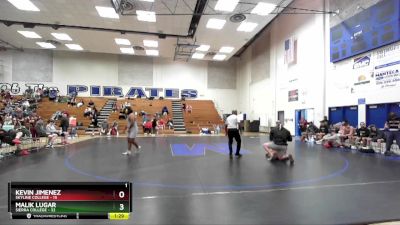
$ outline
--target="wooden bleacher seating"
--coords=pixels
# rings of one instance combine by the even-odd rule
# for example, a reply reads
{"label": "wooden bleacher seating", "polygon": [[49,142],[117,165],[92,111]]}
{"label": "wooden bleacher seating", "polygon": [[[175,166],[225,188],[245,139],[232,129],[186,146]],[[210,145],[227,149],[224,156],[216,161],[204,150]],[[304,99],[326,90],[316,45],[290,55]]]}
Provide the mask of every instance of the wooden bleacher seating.
{"label": "wooden bleacher seating", "polygon": [[[143,117],[139,115],[141,111],[145,111],[148,114],[152,116],[156,113],[161,113],[162,107],[167,106],[169,113],[168,118],[173,118],[172,105],[172,101],[167,99],[160,100],[154,99],[155,100],[141,99],[123,99],[116,102],[118,106],[126,102],[130,103],[133,110],[138,113],[137,120],[139,129],[139,133],[143,133],[143,129],[142,127],[143,121]],[[127,120],[119,120],[119,110],[111,114],[108,120],[109,124],[112,125],[113,121],[118,121],[118,128],[120,135],[124,132],[127,124]],[[164,129],[166,130],[160,130],[158,134],[172,134],[173,130]],[[167,122],[165,117],[163,117],[164,121]]]}
{"label": "wooden bleacher seating", "polygon": [[[88,127],[92,120],[88,117],[84,117],[84,112],[90,99],[94,102],[95,106],[98,111],[104,106],[107,101],[107,98],[99,98],[81,97],[77,97],[77,100],[83,99],[85,104],[84,106],[78,108],[74,106],[70,106],[66,103],[56,103],[53,101],[49,101],[48,98],[43,98],[41,102],[38,105],[37,114],[42,117],[45,122],[52,117],[53,114],[57,111],[64,111],[68,112],[70,116],[76,117],[78,123],[82,123],[84,127]],[[84,134],[84,130],[79,130],[77,134]]]}
{"label": "wooden bleacher seating", "polygon": [[[221,132],[223,132],[224,123],[215,108],[214,103],[210,100],[186,100],[185,103],[192,106],[192,113],[184,112],[184,120],[187,131],[196,134],[200,132],[200,128],[209,128],[210,130],[214,130],[214,125],[220,125],[221,129]],[[90,99],[95,103],[96,108],[100,111],[102,107],[106,104],[107,98],[78,97],[77,100],[84,99],[85,105],[79,108],[70,106],[68,107],[67,103],[56,103],[45,98],[39,103],[37,113],[46,121],[57,111],[65,111],[77,118],[77,122],[82,123],[84,127],[88,127],[91,122],[90,118],[82,116],[86,107]],[[143,133],[142,125],[143,123],[142,116],[139,115],[141,111],[145,111],[148,115],[153,115],[156,113],[161,113],[162,107],[167,106],[169,113],[168,118],[173,118],[172,105],[172,101],[168,99],[159,100],[137,99],[122,99],[117,101],[118,106],[126,102],[130,103],[133,110],[138,113],[138,119],[139,133]],[[119,111],[111,112],[108,122],[111,128],[113,121],[117,121],[120,134],[123,134],[126,127],[127,121],[124,119],[119,120]],[[161,134],[170,134],[174,131],[166,129],[158,132]],[[84,131],[78,131],[78,134],[84,134]],[[163,119],[166,123],[166,118]]]}
{"label": "wooden bleacher seating", "polygon": [[186,129],[188,132],[196,134],[200,133],[200,128],[208,128],[214,132],[214,125],[220,125],[221,131],[222,133],[224,129],[224,123],[222,119],[218,113],[212,100],[187,100],[182,102],[192,106],[192,113],[184,112],[184,118]]}

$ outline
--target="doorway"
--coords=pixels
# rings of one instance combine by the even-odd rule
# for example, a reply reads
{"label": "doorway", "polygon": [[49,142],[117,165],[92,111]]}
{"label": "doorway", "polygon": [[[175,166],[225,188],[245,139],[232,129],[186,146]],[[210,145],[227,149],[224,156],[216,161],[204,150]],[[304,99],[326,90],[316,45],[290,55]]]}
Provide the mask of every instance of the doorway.
{"label": "doorway", "polygon": [[301,109],[295,110],[295,136],[301,136],[300,122],[301,118],[303,118],[307,121],[309,122],[312,121],[314,122],[314,109],[312,108],[310,109]]}

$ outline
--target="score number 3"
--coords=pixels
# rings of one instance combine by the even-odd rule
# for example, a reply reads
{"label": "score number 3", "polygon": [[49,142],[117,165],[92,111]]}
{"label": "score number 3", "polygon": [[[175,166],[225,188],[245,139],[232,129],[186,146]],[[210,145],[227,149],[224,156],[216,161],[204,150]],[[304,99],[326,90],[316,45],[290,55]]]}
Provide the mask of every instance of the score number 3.
{"label": "score number 3", "polygon": [[[120,191],[118,195],[122,200],[125,196],[125,195],[124,191]],[[122,211],[124,210],[124,204],[120,204],[119,210]]]}

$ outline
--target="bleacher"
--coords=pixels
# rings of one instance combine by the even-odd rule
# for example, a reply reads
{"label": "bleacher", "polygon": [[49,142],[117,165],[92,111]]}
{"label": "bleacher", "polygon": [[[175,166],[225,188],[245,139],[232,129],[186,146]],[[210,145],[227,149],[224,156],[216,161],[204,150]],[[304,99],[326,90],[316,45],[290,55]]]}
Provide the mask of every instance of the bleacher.
{"label": "bleacher", "polygon": [[214,132],[214,125],[220,125],[221,131],[223,131],[224,123],[222,119],[218,113],[212,100],[187,100],[182,102],[192,106],[192,113],[184,112],[184,118],[186,129],[189,133],[198,134],[201,128],[207,128]]}
{"label": "bleacher", "polygon": [[[183,102],[192,106],[192,113],[184,113],[184,119],[186,128],[189,133],[198,134],[201,128],[208,128],[213,131],[214,129],[214,125],[220,125],[222,132],[224,124],[213,103],[211,100],[187,100]],[[83,117],[84,111],[90,99],[94,102],[97,109],[100,110],[104,106],[108,99],[103,98],[79,97],[76,99],[84,99],[85,105],[79,108],[75,107],[68,107],[67,103],[56,103],[45,98],[39,104],[37,112],[43,119],[48,120],[57,111],[67,111],[72,116],[76,117],[78,123],[82,123],[83,127],[87,127],[90,125],[91,121],[89,117]],[[162,107],[167,106],[169,113],[168,118],[173,118],[172,105],[172,101],[167,99],[160,100],[136,99],[119,99],[116,104],[119,106],[126,102],[130,103],[133,110],[138,113],[137,122],[138,120],[139,133],[143,133],[142,124],[142,116],[138,115],[143,111],[152,116],[156,113],[161,113]],[[126,127],[127,121],[124,119],[119,119],[119,110],[111,113],[108,119],[108,124],[112,125],[113,121],[117,121],[120,134],[123,134]],[[175,131],[166,129],[158,131],[161,134],[171,134]],[[78,130],[78,134],[84,134],[85,130]],[[164,120],[166,122],[165,117]]]}
{"label": "bleacher", "polygon": [[[81,107],[77,108],[77,107],[70,106],[66,103],[61,103],[47,100],[49,99],[44,97],[38,105],[37,114],[43,118],[45,122],[52,117],[53,114],[57,111],[64,111],[68,112],[70,116],[73,116],[77,118],[77,122],[82,124],[83,127],[88,127],[92,120],[88,117],[84,117],[84,111],[87,107],[87,103],[91,100],[93,101],[97,110],[100,110],[104,106],[107,101],[107,98],[98,98],[82,97],[78,97],[77,100],[83,99],[85,105]],[[78,130],[78,134],[83,134],[86,132],[83,130]]]}
{"label": "bleacher", "polygon": [[[138,113],[137,120],[138,125],[139,129],[139,133],[143,133],[143,129],[142,127],[143,121],[143,117],[139,115],[142,110],[147,114],[152,116],[156,113],[161,113],[162,107],[167,106],[169,113],[168,118],[173,118],[172,107],[172,101],[166,99],[160,100],[156,99],[152,100],[144,99],[123,99],[116,102],[118,106],[126,102],[130,103],[131,107],[133,111]],[[118,127],[119,133],[124,132],[127,124],[127,120],[119,120],[119,110],[111,114],[108,120],[109,123],[112,124],[114,120],[118,122]],[[175,132],[172,130],[165,129],[163,130],[159,130],[159,134],[172,134]],[[163,122],[167,122],[165,117]]]}

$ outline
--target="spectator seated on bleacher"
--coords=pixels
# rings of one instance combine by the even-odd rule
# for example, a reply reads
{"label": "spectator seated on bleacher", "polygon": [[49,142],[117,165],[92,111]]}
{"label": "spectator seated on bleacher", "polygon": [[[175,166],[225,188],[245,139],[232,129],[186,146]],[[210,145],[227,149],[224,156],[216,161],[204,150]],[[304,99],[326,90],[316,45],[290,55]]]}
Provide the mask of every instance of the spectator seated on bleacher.
{"label": "spectator seated on bleacher", "polygon": [[30,106],[30,104],[28,100],[24,100],[22,103],[23,110],[24,109],[28,109]]}
{"label": "spectator seated on bleacher", "polygon": [[91,112],[90,119],[91,117],[91,126],[95,127],[96,129],[98,126],[98,116],[99,114],[96,108],[95,106]]}
{"label": "spectator seated on bleacher", "polygon": [[100,133],[100,135],[108,135],[109,133],[109,125],[107,121],[108,120],[104,120],[101,124]]}
{"label": "spectator seated on bleacher", "polygon": [[8,103],[4,109],[4,113],[7,114],[11,114],[13,112],[13,108],[12,108],[11,104]]}
{"label": "spectator seated on bleacher", "polygon": [[161,113],[163,116],[167,116],[169,113],[167,106],[164,106],[162,109]]}
{"label": "spectator seated on bleacher", "polygon": [[165,128],[165,122],[162,118],[160,119],[159,119],[157,123],[159,124],[157,124],[158,130],[164,130]]}
{"label": "spectator seated on bleacher", "polygon": [[[15,126],[14,124],[15,137],[12,141],[15,145],[21,144],[21,138],[24,137],[28,138],[31,137],[31,134],[29,130],[25,125],[25,123],[23,122],[19,123],[19,121]],[[13,130],[9,130],[9,132],[11,131]]]}
{"label": "spectator seated on bleacher", "polygon": [[61,133],[61,131],[56,129],[56,128],[54,120],[50,119],[47,124],[46,127],[46,133],[48,137],[48,145],[47,143],[46,148],[52,148],[56,139]]}
{"label": "spectator seated on bleacher", "polygon": [[76,105],[77,108],[78,106],[78,108],[83,106],[84,104],[84,102],[82,98]]}
{"label": "spectator seated on bleacher", "polygon": [[41,88],[37,88],[34,94],[34,99],[35,97],[36,101],[40,101],[43,95],[43,92]]}
{"label": "spectator seated on bleacher", "polygon": [[119,115],[118,119],[119,118],[121,120],[123,120],[127,118],[126,114],[124,112],[120,112]]}
{"label": "spectator seated on bleacher", "polygon": [[119,136],[118,128],[118,124],[117,121],[114,121],[110,131],[110,135],[113,136]]}
{"label": "spectator seated on bleacher", "polygon": [[89,117],[90,116],[92,112],[92,108],[88,107],[84,110],[84,117]]}
{"label": "spectator seated on bleacher", "polygon": [[4,116],[4,120],[3,124],[6,125],[13,125],[13,119],[11,114],[9,113],[8,113]]}
{"label": "spectator seated on bleacher", "polygon": [[88,107],[94,107],[95,103],[94,105],[94,102],[90,99],[88,103]]}
{"label": "spectator seated on bleacher", "polygon": [[54,101],[56,102],[58,97],[57,94],[58,94],[57,90],[49,90],[48,92],[48,96],[50,101]]}
{"label": "spectator seated on bleacher", "polygon": [[126,105],[125,105],[123,109],[120,111],[119,115],[119,119],[127,119],[128,113],[129,113],[133,111],[131,107]]}
{"label": "spectator seated on bleacher", "polygon": [[152,122],[153,121],[149,120],[145,122],[144,123],[143,127],[144,133],[145,135],[150,134],[151,134],[152,130]]}
{"label": "spectator seated on bleacher", "polygon": [[200,128],[200,134],[211,134],[211,130],[208,128]]}
{"label": "spectator seated on bleacher", "polygon": [[174,129],[173,120],[170,118],[168,118],[167,121],[167,123],[166,123],[169,129]]}
{"label": "spectator seated on bleacher", "polygon": [[24,97],[29,98],[33,97],[33,90],[29,85],[28,87],[25,91],[24,93]]}
{"label": "spectator seated on bleacher", "polygon": [[46,128],[44,124],[44,121],[39,117],[37,121],[36,122],[35,127],[36,135],[39,137],[47,137],[46,130]]}
{"label": "spectator seated on bleacher", "polygon": [[16,143],[12,141],[16,138],[17,134],[17,132],[13,129],[7,130],[9,131],[2,129],[4,128],[0,128],[0,139],[1,143],[5,143],[13,146],[13,145],[17,144]]}
{"label": "spectator seated on bleacher", "polygon": [[191,105],[187,105],[186,108],[186,112],[190,114],[192,113],[192,106]]}
{"label": "spectator seated on bleacher", "polygon": [[128,102],[126,102],[123,104],[123,108],[127,108],[131,106],[132,105]]}
{"label": "spectator seated on bleacher", "polygon": [[69,96],[67,102],[68,106],[73,106],[77,105],[76,98],[77,97]]}
{"label": "spectator seated on bleacher", "polygon": [[57,111],[52,115],[51,120],[59,120],[61,118],[62,114],[62,112],[61,111]]}

